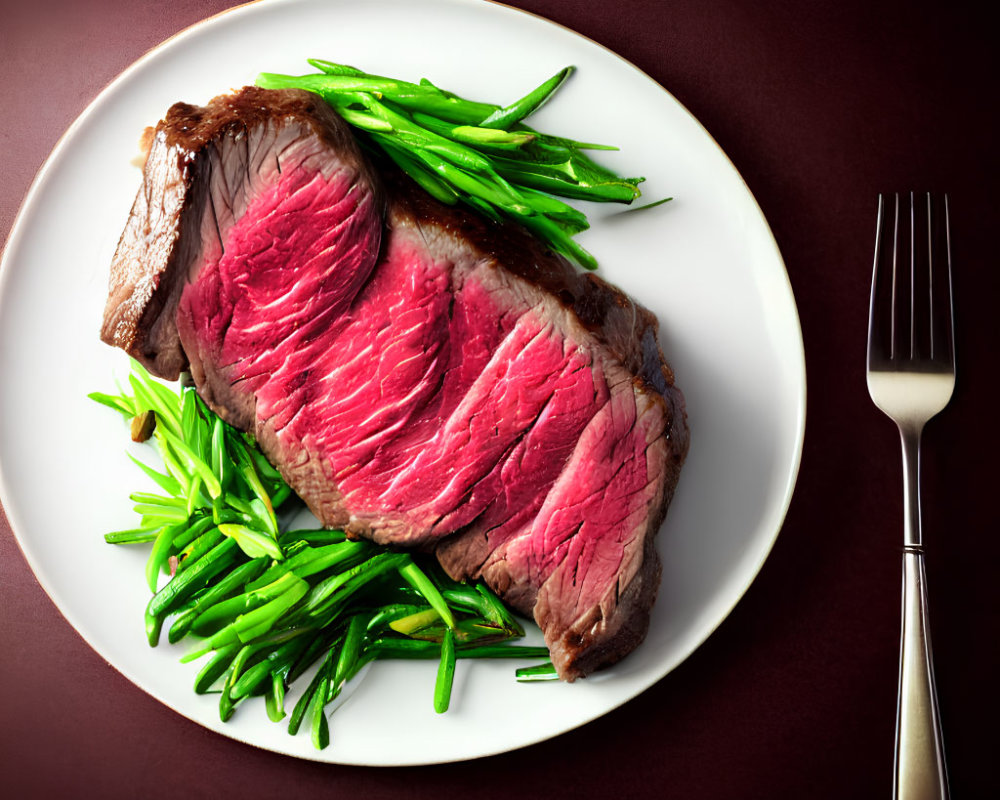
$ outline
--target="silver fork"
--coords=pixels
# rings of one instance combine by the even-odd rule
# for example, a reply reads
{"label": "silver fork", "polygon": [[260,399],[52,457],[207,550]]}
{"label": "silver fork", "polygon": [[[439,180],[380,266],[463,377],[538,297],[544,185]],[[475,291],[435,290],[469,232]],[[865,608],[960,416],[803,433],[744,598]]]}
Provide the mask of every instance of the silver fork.
{"label": "silver fork", "polygon": [[902,616],[894,775],[894,797],[903,800],[948,798],[948,786],[931,651],[920,505],[920,440],[924,424],[948,404],[954,389],[955,373],[948,196],[937,202],[930,194],[916,198],[911,192],[908,206],[901,209],[900,196],[879,197],[867,351],[867,383],[873,403],[897,424],[901,436],[903,463],[904,521]]}

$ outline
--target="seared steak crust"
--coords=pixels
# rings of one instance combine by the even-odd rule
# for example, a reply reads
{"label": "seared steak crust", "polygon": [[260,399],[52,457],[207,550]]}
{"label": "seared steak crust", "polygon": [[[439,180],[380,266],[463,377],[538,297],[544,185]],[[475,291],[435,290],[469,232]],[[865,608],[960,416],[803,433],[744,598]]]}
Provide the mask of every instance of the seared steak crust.
{"label": "seared steak crust", "polygon": [[509,604],[538,621],[561,677],[569,681],[617,661],[645,637],[662,569],[653,543],[676,484],[689,441],[683,400],[658,344],[654,315],[597,276],[580,273],[516,225],[498,225],[432,200],[391,168],[369,166],[341,119],[309,93],[248,88],[199,108],[177,103],[156,129],[139,193],[113,264],[102,338],[128,351],[156,374],[172,379],[188,368],[207,403],[231,423],[255,433],[264,451],[322,522],[378,541],[432,551],[454,577],[483,577]]}

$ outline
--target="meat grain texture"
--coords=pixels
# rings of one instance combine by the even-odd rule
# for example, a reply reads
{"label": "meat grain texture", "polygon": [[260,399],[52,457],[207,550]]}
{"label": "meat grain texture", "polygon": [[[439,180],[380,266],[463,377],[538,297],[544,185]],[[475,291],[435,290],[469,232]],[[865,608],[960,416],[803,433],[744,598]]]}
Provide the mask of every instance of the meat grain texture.
{"label": "meat grain texture", "polygon": [[155,129],[138,195],[113,261],[102,336],[167,380],[189,370],[202,397],[223,419],[254,434],[266,454],[323,524],[384,543],[432,552],[456,579],[482,577],[510,606],[537,620],[561,678],[569,681],[620,660],[646,635],[662,569],[654,544],[689,445],[684,403],[657,343],[657,323],[652,314],[597,276],[580,273],[517,226],[492,223],[432,199],[391,168],[373,165],[358,147],[347,125],[318,96],[295,90],[270,91],[250,87],[199,107],[177,103]]}

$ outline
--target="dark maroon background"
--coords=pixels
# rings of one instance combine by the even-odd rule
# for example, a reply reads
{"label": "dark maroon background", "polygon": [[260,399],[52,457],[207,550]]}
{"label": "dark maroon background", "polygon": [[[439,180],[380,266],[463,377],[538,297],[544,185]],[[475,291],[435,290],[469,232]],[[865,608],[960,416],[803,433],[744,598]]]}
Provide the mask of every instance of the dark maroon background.
{"label": "dark maroon background", "polygon": [[[27,568],[6,520],[0,517],[0,791],[7,797],[266,797],[270,796],[477,797],[889,798],[897,663],[901,494],[896,431],[869,402],[862,372],[876,193],[914,188],[950,191],[957,295],[959,376],[953,402],[925,432],[924,507],[934,644],[954,797],[1000,797],[996,766],[998,594],[995,587],[998,455],[996,400],[998,260],[996,27],[960,2],[740,0],[519,0],[515,5],[562,23],[622,54],[667,88],[699,118],[736,164],[769,220],[790,273],[802,320],[809,382],[807,435],[798,486],[776,548],[745,598],[709,641],[677,670],[634,701],[591,725],[521,751],[468,763],[413,769],[330,767],[257,750],[200,728],[138,690],[93,652],[63,619]],[[65,129],[103,87],[132,61],[170,35],[229,5],[227,0],[0,2],[0,240],[5,238],[36,170]],[[642,125],[641,108],[621,124]]]}

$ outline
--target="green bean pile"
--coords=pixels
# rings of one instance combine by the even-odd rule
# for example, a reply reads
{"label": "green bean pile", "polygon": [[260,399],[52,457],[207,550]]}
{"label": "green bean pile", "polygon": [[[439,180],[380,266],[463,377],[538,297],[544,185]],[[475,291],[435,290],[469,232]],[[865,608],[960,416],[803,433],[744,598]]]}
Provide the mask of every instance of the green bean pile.
{"label": "green bean pile", "polygon": [[[192,387],[175,391],[154,379],[134,361],[128,390],[115,395],[94,392],[89,397],[121,413],[130,422],[133,441],[154,440],[162,459],[163,472],[129,456],[164,493],[136,492],[130,496],[140,520],[138,527],[104,535],[109,544],[152,543],[145,576],[152,594],[144,615],[148,644],[157,646],[166,623],[170,644],[190,636],[199,644],[180,660],[185,662],[212,655],[195,678],[196,693],[218,692],[220,717],[225,722],[246,698],[263,695],[267,716],[276,722],[288,717],[288,732],[294,735],[307,720],[315,747],[322,749],[330,743],[326,708],[363,666],[377,659],[439,659],[433,701],[439,714],[449,707],[456,658],[549,658],[547,649],[509,643],[525,634],[521,625],[484,584],[451,581],[432,560],[348,538],[342,530],[284,530],[278,520],[302,505],[250,437],[228,425],[210,410]],[[284,708],[285,690],[317,663],[316,673],[288,716]],[[519,680],[551,679],[555,674],[549,662],[516,671]]]}
{"label": "green bean pile", "polygon": [[301,76],[261,73],[255,82],[264,89],[301,88],[318,94],[361,133],[362,140],[375,144],[432,196],[447,204],[464,203],[491,220],[511,218],[528,228],[551,248],[590,270],[598,267],[595,258],[571,237],[589,227],[586,215],[552,195],[591,201],[630,203],[641,195],[638,185],[644,178],[623,178],[589,158],[584,151],[618,149],[539,133],[523,124],[523,120],[548,100],[574,70],[569,66],[519,100],[507,106],[468,101],[423,79],[417,84],[365,73],[353,67],[311,58],[307,62],[320,72]]}

